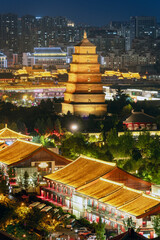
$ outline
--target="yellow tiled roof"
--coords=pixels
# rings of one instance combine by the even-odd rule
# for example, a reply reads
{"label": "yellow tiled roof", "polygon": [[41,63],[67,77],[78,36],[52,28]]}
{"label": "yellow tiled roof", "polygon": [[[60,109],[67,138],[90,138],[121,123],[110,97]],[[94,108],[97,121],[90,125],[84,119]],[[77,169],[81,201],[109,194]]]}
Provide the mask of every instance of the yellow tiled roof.
{"label": "yellow tiled roof", "polygon": [[4,144],[4,141],[0,141],[0,145]]}
{"label": "yellow tiled roof", "polygon": [[118,190],[122,188],[123,184],[114,182],[106,179],[101,178],[94,182],[90,185],[85,186],[77,190],[77,192],[88,196],[97,199],[99,199],[109,194],[111,194]]}
{"label": "yellow tiled roof", "polygon": [[22,140],[18,140],[14,142],[14,143],[3,150],[0,151],[0,162],[1,162],[7,165],[10,165],[20,161],[25,158],[26,158],[32,153],[42,147],[42,145],[41,144],[37,144],[27,141]]}
{"label": "yellow tiled roof", "polygon": [[136,217],[143,214],[147,212],[152,208],[155,207],[155,206],[160,204],[160,199],[154,198],[154,197],[143,194],[143,195],[129,203],[124,205],[124,206],[119,207],[119,209],[121,209],[123,211],[130,213],[132,215],[136,216]]}
{"label": "yellow tiled roof", "polygon": [[130,188],[127,187],[122,184],[102,178],[97,179],[99,180],[94,181],[86,186],[80,187],[82,188],[77,189],[78,194],[79,193],[98,200],[101,202],[112,206],[137,217],[147,212],[151,208],[156,206],[160,203],[160,199],[157,199],[151,196],[149,196],[140,191]]}
{"label": "yellow tiled roof", "polygon": [[32,139],[32,137],[27,135],[22,134],[12,130],[6,127],[0,130],[0,139]]}
{"label": "yellow tiled roof", "polygon": [[102,202],[110,205],[111,205],[115,207],[119,207],[141,196],[143,192],[135,190],[130,188],[124,187],[122,187],[122,188],[115,192],[99,200]]}
{"label": "yellow tiled roof", "polygon": [[45,176],[48,179],[53,180],[66,184],[75,188],[79,187],[104,175],[116,167],[115,163],[111,163],[83,156],[81,156],[76,160],[62,169],[59,170],[49,175]]}

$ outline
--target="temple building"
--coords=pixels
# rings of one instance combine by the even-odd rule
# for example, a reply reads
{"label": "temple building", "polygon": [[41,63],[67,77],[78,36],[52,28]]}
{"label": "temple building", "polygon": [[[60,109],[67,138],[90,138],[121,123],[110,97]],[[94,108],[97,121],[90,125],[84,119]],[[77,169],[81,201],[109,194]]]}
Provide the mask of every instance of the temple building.
{"label": "temple building", "polygon": [[0,167],[4,172],[7,177],[7,173],[10,168],[14,168],[16,172],[16,178],[23,172],[27,169],[29,175],[32,175],[34,171],[35,172],[40,176],[42,180],[44,174],[45,175],[51,173],[63,167],[72,162],[72,160],[67,159],[62,156],[57,154],[50,150],[46,148],[45,148],[40,144],[35,143],[18,139],[17,141],[16,141],[11,145],[5,148],[0,151]]}
{"label": "temple building", "polygon": [[160,199],[153,197],[150,193],[151,186],[152,184],[124,171],[116,166],[116,164],[83,156],[80,156],[79,158],[56,172],[45,176],[48,185],[41,188],[41,198],[65,209],[77,216],[79,218],[84,217],[91,222],[99,222],[101,216],[102,221],[106,223],[106,226],[117,229],[118,233],[126,231],[124,221],[131,217],[137,229],[139,227],[145,236],[149,235],[153,237],[154,233],[151,219],[152,215],[159,213],[160,209]]}
{"label": "temple building", "polygon": [[140,112],[136,112],[132,111],[132,114],[124,121],[123,122],[123,123],[126,128],[126,129],[134,131],[141,130],[157,130],[157,128],[156,119],[153,117],[147,114],[145,114],[143,110]]}
{"label": "temple building", "polygon": [[107,106],[105,103],[105,96],[103,92],[101,80],[100,65],[98,62],[98,56],[96,53],[96,46],[91,43],[87,38],[86,32],[84,32],[84,36],[81,42],[75,46],[75,52],[73,55],[73,60],[70,66],[69,78],[64,96],[64,103],[62,103],[62,113],[67,114],[68,111],[73,114],[84,116],[92,114],[99,116],[105,114],[107,110]]}
{"label": "temple building", "polygon": [[11,144],[18,139],[30,141],[32,141],[33,136],[32,138],[32,136],[25,135],[12,130],[7,127],[7,124],[4,125],[6,126],[2,129],[0,129],[0,141],[4,141],[5,143],[9,145]]}

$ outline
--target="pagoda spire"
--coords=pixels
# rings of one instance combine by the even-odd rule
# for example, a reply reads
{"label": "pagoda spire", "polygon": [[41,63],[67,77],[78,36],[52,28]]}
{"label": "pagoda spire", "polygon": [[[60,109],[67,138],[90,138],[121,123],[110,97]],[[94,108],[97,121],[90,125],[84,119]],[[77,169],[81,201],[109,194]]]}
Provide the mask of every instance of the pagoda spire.
{"label": "pagoda spire", "polygon": [[87,34],[85,30],[84,29],[84,33],[83,38],[86,39],[87,39]]}

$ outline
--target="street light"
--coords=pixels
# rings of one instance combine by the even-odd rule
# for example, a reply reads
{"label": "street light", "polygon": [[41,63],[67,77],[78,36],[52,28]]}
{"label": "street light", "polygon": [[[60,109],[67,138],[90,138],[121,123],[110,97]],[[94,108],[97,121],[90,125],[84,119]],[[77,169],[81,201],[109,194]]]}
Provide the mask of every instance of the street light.
{"label": "street light", "polygon": [[71,130],[74,131],[76,131],[78,129],[78,125],[76,124],[72,124],[71,126]]}

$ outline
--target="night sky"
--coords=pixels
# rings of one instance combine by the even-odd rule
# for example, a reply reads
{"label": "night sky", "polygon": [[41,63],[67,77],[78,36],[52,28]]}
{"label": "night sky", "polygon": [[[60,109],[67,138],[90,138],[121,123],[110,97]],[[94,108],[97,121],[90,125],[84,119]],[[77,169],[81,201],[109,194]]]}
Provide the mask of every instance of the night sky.
{"label": "night sky", "polygon": [[99,0],[40,0],[2,0],[1,3],[0,13],[7,13],[9,12],[16,13],[20,16],[27,14],[38,16],[65,16],[70,19],[78,23],[82,23],[96,25],[106,25],[110,21],[129,20],[129,16],[156,16],[159,22],[160,20],[160,0]]}

